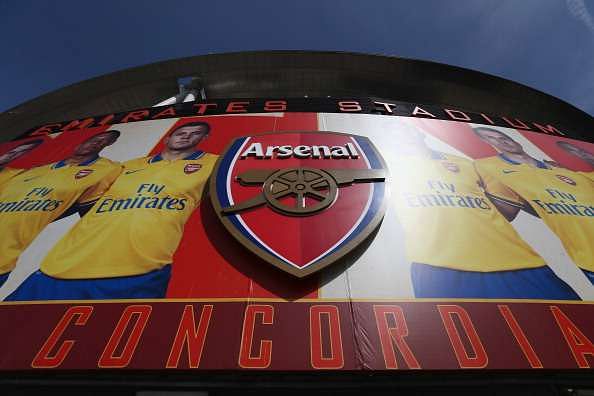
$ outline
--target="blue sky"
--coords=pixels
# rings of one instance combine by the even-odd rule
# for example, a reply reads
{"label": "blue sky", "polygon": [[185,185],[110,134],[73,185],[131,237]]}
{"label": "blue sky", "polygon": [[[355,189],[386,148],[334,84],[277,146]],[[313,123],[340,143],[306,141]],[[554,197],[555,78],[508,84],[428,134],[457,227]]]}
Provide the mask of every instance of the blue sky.
{"label": "blue sky", "polygon": [[382,0],[216,1],[142,1],[0,0],[0,32],[2,52],[0,111],[4,111],[34,97],[76,82],[121,69],[179,57],[234,51],[280,49],[333,50],[362,52],[436,61],[482,71],[522,83],[558,97],[594,115],[594,0],[412,0],[406,1]]}

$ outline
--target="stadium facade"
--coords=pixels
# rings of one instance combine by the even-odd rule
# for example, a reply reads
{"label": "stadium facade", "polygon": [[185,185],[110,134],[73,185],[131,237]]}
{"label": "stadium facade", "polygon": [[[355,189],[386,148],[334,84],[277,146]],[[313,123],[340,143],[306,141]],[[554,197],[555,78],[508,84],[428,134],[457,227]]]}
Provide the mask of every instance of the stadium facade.
{"label": "stadium facade", "polygon": [[594,362],[594,118],[563,101],[517,83],[473,71],[435,63],[371,55],[322,52],[273,51],[208,55],[162,62],[105,75],[54,91],[0,114],[0,235],[0,325],[4,339],[0,368],[0,384],[10,394],[85,392],[127,394],[161,392],[255,393],[350,392],[420,394],[508,394],[586,394],[594,385],[590,369]]}

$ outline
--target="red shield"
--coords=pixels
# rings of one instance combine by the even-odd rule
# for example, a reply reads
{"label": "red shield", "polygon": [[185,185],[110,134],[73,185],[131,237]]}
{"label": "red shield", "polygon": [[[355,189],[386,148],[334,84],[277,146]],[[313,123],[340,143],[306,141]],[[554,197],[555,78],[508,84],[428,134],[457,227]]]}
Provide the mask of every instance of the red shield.
{"label": "red shield", "polygon": [[448,170],[455,173],[459,172],[460,170],[458,165],[454,163],[450,162],[442,162],[442,165]]}
{"label": "red shield", "polygon": [[566,183],[574,186],[577,184],[574,180],[567,176],[563,175],[556,175],[557,178]]}
{"label": "red shield", "polygon": [[189,164],[185,165],[184,169],[184,173],[189,174],[193,173],[201,169],[202,165],[201,164],[197,164],[193,163],[191,164]]}
{"label": "red shield", "polygon": [[78,171],[75,175],[75,179],[80,179],[87,176],[93,172],[93,170],[91,169],[85,169]]}
{"label": "red shield", "polygon": [[277,132],[268,134],[237,138],[219,159],[211,181],[211,197],[217,214],[229,232],[246,247],[270,263],[296,276],[305,276],[326,266],[344,256],[369,236],[383,218],[386,172],[384,162],[371,142],[366,137],[328,132]]}

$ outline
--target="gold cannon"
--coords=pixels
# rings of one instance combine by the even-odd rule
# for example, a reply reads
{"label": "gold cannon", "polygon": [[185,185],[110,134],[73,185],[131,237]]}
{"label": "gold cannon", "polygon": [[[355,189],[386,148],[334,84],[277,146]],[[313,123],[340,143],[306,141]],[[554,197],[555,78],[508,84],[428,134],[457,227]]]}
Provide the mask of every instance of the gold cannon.
{"label": "gold cannon", "polygon": [[[329,207],[336,199],[339,187],[350,185],[355,183],[385,181],[385,173],[383,169],[323,169],[304,167],[280,169],[256,169],[247,171],[237,176],[236,180],[241,184],[246,186],[263,184],[262,193],[244,201],[222,209],[223,214],[230,214],[267,204],[274,210],[282,214],[292,216],[305,216],[317,213]],[[284,197],[291,197],[292,199],[287,201]]]}

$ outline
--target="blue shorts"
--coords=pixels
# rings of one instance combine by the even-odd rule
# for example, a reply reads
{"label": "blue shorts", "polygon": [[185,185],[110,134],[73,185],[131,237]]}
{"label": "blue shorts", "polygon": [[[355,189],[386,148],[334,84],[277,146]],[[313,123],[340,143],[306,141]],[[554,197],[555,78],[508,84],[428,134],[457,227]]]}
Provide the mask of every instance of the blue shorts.
{"label": "blue shorts", "polygon": [[0,275],[0,287],[6,282],[10,274],[10,272],[8,272],[8,273]]}
{"label": "blue shorts", "polygon": [[414,291],[417,298],[460,298],[525,299],[576,300],[582,300],[564,281],[557,277],[551,269],[545,266],[537,268],[494,272],[477,272],[457,270],[418,263],[412,263],[411,274]]}
{"label": "blue shorts", "polygon": [[28,277],[13,293],[6,297],[5,301],[63,300],[89,300],[112,299],[139,299],[164,298],[171,273],[171,266],[167,265],[161,269],[141,275],[122,277],[91,279],[60,279],[51,277],[38,270]]}

